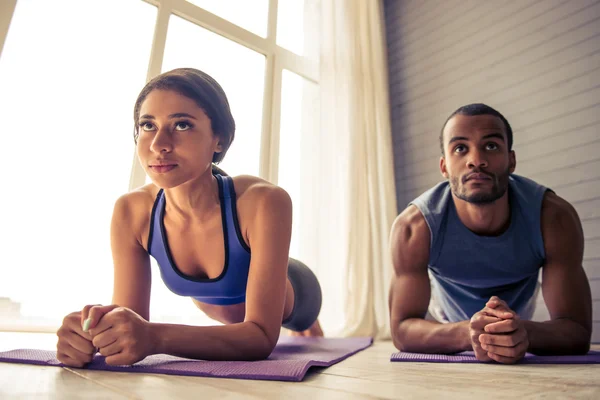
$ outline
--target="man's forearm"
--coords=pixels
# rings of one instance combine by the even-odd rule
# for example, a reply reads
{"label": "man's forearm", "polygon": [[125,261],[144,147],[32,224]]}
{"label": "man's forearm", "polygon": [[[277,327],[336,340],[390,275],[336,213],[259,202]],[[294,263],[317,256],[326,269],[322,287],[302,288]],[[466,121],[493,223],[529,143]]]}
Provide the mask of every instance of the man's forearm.
{"label": "man's forearm", "polygon": [[155,339],[155,352],[183,357],[206,360],[258,360],[268,357],[273,348],[269,343],[269,339],[259,326],[250,322],[220,326],[194,326],[154,323],[152,328]]}
{"label": "man's forearm", "polygon": [[416,318],[410,318],[400,322],[393,331],[393,339],[395,345],[400,351],[426,353],[450,353],[463,351],[472,349],[469,334],[469,321],[464,321],[456,323],[443,323]]}
{"label": "man's forearm", "polygon": [[580,324],[570,319],[563,318],[545,322],[523,321],[528,337],[529,343],[528,352],[539,355],[546,355],[575,354],[584,354],[589,351],[591,335],[590,331],[585,328]]}

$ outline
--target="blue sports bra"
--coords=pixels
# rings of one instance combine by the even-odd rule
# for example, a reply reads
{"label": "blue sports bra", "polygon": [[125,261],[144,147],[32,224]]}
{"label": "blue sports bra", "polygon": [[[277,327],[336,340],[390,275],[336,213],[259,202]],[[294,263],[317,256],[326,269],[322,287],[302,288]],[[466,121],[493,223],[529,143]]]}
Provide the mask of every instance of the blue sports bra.
{"label": "blue sports bra", "polygon": [[232,178],[216,174],[221,205],[222,222],[224,233],[225,255],[225,263],[222,273],[217,277],[212,279],[204,278],[194,278],[183,274],[176,266],[170,251],[164,225],[164,216],[166,199],[162,188],[158,193],[152,211],[148,244],[148,252],[157,262],[165,285],[173,292],[178,295],[191,297],[203,303],[219,305],[229,305],[245,302],[245,297],[250,261],[250,250],[243,240],[237,219],[235,191]]}

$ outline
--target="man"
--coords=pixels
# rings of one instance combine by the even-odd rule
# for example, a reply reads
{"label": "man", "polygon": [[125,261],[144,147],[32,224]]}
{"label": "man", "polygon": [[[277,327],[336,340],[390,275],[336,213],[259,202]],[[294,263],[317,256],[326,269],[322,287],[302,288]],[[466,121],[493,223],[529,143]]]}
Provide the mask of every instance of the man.
{"label": "man", "polygon": [[[451,353],[473,349],[478,360],[511,364],[521,359],[527,351],[536,354],[586,354],[590,348],[592,310],[590,288],[582,264],[584,239],[580,221],[574,208],[552,191],[527,178],[515,175],[516,157],[512,149],[513,135],[509,123],[499,112],[484,104],[471,104],[460,108],[448,118],[440,134],[441,153],[440,170],[447,181],[438,184],[414,200],[396,219],[392,228],[390,242],[394,272],[390,295],[391,328],[394,344],[400,351],[430,353]],[[532,322],[540,267],[542,271],[541,288],[551,319],[544,322]],[[428,309],[436,321],[425,319]]]}

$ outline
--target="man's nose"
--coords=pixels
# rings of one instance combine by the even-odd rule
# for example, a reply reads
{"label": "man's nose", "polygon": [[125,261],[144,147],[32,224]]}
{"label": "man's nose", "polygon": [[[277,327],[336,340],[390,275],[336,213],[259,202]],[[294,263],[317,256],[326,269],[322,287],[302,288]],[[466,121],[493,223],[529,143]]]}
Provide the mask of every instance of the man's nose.
{"label": "man's nose", "polygon": [[470,152],[468,160],[468,164],[467,166],[472,169],[477,168],[484,168],[488,166],[487,158],[485,156],[482,152],[477,150],[474,150]]}

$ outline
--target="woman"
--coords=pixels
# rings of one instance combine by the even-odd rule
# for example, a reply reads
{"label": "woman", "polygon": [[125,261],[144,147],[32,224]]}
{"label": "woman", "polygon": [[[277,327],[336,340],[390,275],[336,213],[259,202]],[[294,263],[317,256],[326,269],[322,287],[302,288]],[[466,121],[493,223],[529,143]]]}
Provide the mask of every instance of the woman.
{"label": "woman", "polygon": [[[261,179],[250,176],[229,177],[214,165],[222,160],[234,137],[235,125],[226,96],[219,84],[208,75],[195,69],[185,68],[167,72],[151,80],[140,93],[134,107],[135,137],[138,159],[153,183],[123,195],[116,201],[111,224],[111,242],[114,264],[113,305],[86,306],[82,311],[69,314],[58,331],[57,359],[66,365],[80,367],[91,361],[96,350],[105,356],[107,364],[118,365],[133,364],[149,355],[161,353],[206,360],[256,360],[268,357],[277,342],[282,325],[300,335],[323,335],[317,319],[321,304],[321,291],[317,279],[305,265],[288,257],[292,222],[292,202],[284,190]],[[163,281],[176,294],[190,297],[204,313],[225,325],[202,327],[148,322],[151,282],[150,255],[158,261]]]}

